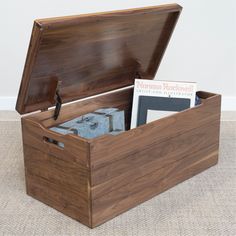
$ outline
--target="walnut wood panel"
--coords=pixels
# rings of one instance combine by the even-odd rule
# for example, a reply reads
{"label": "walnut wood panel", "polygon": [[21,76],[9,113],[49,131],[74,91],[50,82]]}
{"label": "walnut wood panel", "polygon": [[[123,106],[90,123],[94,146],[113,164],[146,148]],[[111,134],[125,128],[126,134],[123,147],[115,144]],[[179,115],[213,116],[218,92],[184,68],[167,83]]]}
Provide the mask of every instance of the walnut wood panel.
{"label": "walnut wood panel", "polygon": [[55,184],[48,180],[35,175],[30,174],[26,172],[26,180],[27,194],[44,203],[63,213],[64,214],[69,216],[73,218],[90,227],[91,227],[91,219],[89,211],[87,210],[88,206],[88,203],[81,205],[81,198],[79,194],[73,192],[66,189],[61,188],[60,184]]}
{"label": "walnut wood panel", "polygon": [[[24,151],[25,168],[27,192],[29,195],[45,203],[67,215],[89,226],[91,225],[91,213],[90,190],[89,180],[90,176],[89,159],[89,153],[88,144],[82,140],[77,139],[77,137],[66,135],[58,135],[50,132],[39,124],[23,117],[22,122],[22,128]],[[45,136],[59,141],[65,143],[65,148],[61,148],[53,144],[46,142],[43,138]]]}
{"label": "walnut wood panel", "polygon": [[38,150],[27,145],[24,145],[24,152],[25,156],[24,160],[25,162],[25,166],[27,174],[35,175],[44,179],[46,179],[56,185],[60,185],[62,191],[66,191],[73,192],[81,197],[79,204],[81,204],[81,207],[86,207],[86,202],[88,206],[88,184],[87,186],[89,175],[89,168],[86,167],[78,163],[72,162],[69,160],[66,161],[61,159],[42,151]]}
{"label": "walnut wood panel", "polygon": [[162,192],[179,183],[197,174],[211,166],[217,163],[218,159],[218,145],[214,145],[201,150],[195,153],[189,153],[188,157],[175,162],[160,169],[131,182],[127,185],[121,188],[115,190],[93,201],[92,210],[92,223],[93,227],[98,225],[139,204],[151,198],[157,194]]}
{"label": "walnut wood panel", "polygon": [[[89,147],[88,143],[81,138],[75,135],[67,134],[69,135],[62,135],[44,128],[42,125],[25,117],[26,118],[22,118],[22,126],[23,144],[36,148],[44,152],[55,156],[65,161],[69,161],[81,163],[87,166],[89,165],[88,160],[89,151]],[[47,142],[44,138],[50,138],[57,141],[64,143],[65,147],[61,148],[54,144]]]}
{"label": "walnut wood panel", "polygon": [[[218,120],[218,125],[220,121],[220,102],[221,97],[218,95],[212,95],[207,99],[203,100],[202,104],[196,107],[180,112],[177,114],[140,126],[136,128],[120,134],[121,135],[113,136],[109,135],[100,137],[92,140],[94,141],[91,144],[91,150],[90,154],[91,164],[91,168],[94,169],[107,165],[125,157],[131,155],[157,143],[173,137],[178,136],[186,132],[200,127],[213,121]],[[219,125],[215,127],[218,130]]]}
{"label": "walnut wood panel", "polygon": [[101,168],[95,169],[91,172],[91,182],[93,199],[95,199],[127,184],[142,176],[171,164],[176,161],[186,157],[192,153],[210,146],[218,144],[219,140],[218,131],[218,121],[216,121],[201,127],[164,141],[160,143],[155,143],[151,146],[149,146],[141,151],[134,150],[132,154]]}
{"label": "walnut wood panel", "polygon": [[158,10],[159,13],[167,13],[176,12],[177,9],[182,11],[182,7],[176,4],[162,4],[164,5],[154,6],[150,6],[139,8],[135,8],[123,10],[119,10],[113,11],[93,13],[86,14],[75,16],[68,16],[60,17],[48,18],[37,20],[41,25],[45,25],[45,27],[52,27],[57,28],[62,26],[66,27],[79,21],[80,22],[86,22],[88,17],[94,22],[98,21],[102,18],[99,17],[107,18],[108,19],[112,19],[116,17],[119,17],[120,14],[124,16],[127,15],[128,18],[131,15],[136,13],[148,11],[149,13],[154,12],[154,13]]}
{"label": "walnut wood panel", "polygon": [[59,92],[64,103],[130,85],[133,85],[135,77],[139,76],[150,79],[154,78],[156,72],[158,68],[182,8],[176,4],[169,5],[137,9],[99,14],[50,19],[44,20],[36,20],[34,26],[30,45],[17,102],[16,109],[21,114],[41,109],[47,108],[55,104],[55,94],[58,82],[61,82],[60,90]]}
{"label": "walnut wood panel", "polygon": [[36,22],[34,22],[30,41],[27,54],[26,60],[24,68],[24,73],[23,71],[22,79],[19,91],[16,105],[16,109],[17,111],[22,110],[24,109],[25,99],[24,93],[25,94],[27,94],[27,92],[29,85],[30,80],[30,76],[32,72],[36,59],[35,53],[38,51],[41,39],[42,33],[42,32],[39,27],[38,28]]}
{"label": "walnut wood panel", "polygon": [[45,127],[55,126],[59,124],[77,117],[81,115],[86,114],[100,108],[109,107],[115,107],[125,111],[126,119],[126,128],[129,129],[131,114],[132,103],[133,95],[133,87],[126,89],[120,90],[107,94],[102,95],[87,99],[83,101],[80,101],[63,106],[62,106],[61,110],[60,115],[56,121],[53,119],[54,109],[47,111],[36,113],[32,115],[27,116],[27,120],[28,119],[35,121],[41,124]]}

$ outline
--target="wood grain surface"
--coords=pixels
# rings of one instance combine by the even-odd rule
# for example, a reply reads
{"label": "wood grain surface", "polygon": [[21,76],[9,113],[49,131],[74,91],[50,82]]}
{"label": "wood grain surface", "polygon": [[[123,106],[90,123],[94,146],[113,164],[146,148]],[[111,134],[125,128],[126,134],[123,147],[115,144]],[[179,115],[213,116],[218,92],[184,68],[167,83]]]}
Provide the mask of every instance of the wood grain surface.
{"label": "wood grain surface", "polygon": [[89,225],[89,210],[90,204],[89,204],[87,180],[89,175],[88,169],[80,164],[71,162],[67,162],[54,157],[55,156],[50,155],[31,147],[24,145],[25,159],[25,168],[27,183],[28,194],[46,203],[51,206],[56,208],[66,214],[73,217],[77,215],[76,219],[84,221],[85,219],[87,220],[86,224]]}
{"label": "wood grain surface", "polygon": [[[166,141],[171,138],[177,136],[194,129],[210,123],[217,120],[219,123],[220,117],[220,105],[221,97],[218,95],[209,95],[208,99],[203,99],[202,104],[193,108],[185,110],[167,118],[162,119],[140,126],[136,128],[120,134],[116,136],[102,136],[94,140],[92,144],[91,155],[91,168],[97,168],[108,164],[123,158],[125,156],[142,150],[156,143]],[[218,130],[217,125],[215,130]]]}
{"label": "wood grain surface", "polygon": [[[55,104],[55,92],[60,81],[61,86],[58,90],[63,103],[81,98],[86,99],[62,107],[60,115],[56,122],[53,118],[54,109],[29,115],[22,118],[22,132],[27,193],[31,196],[90,227],[95,227],[212,166],[218,162],[220,118],[221,96],[216,94],[201,91],[196,94],[203,100],[200,105],[130,130],[133,87],[126,87],[133,84],[135,76],[145,79],[153,79],[176,23],[181,10],[180,6],[176,4],[164,5],[166,6],[150,7],[105,13],[40,20],[35,21],[16,108],[21,113],[46,109]],[[126,112],[126,131],[116,136],[106,135],[92,139],[86,139],[73,134],[63,135],[52,131],[48,128],[103,107],[116,107]],[[63,143],[65,147],[60,147],[54,143],[48,141],[51,139]],[[108,94],[100,94],[109,91],[113,91]],[[92,95],[96,97],[87,98]]]}
{"label": "wood grain surface", "polygon": [[[165,141],[156,143],[140,150],[135,151],[119,160],[99,168],[95,168],[91,173],[91,185],[93,186],[92,191],[93,198],[97,198],[102,195],[104,195],[108,192],[120,187],[133,181],[140,176],[145,175],[164,166],[169,165],[178,160],[184,158],[192,153],[196,152],[201,149],[217,144],[219,140],[218,133],[218,129],[214,129],[218,125],[218,121],[216,121],[195,129],[178,136],[170,138]],[[201,138],[208,135],[209,141]]]}
{"label": "wood grain surface", "polygon": [[54,109],[43,112],[34,113],[33,115],[28,115],[26,119],[31,119],[32,121],[39,122],[44,127],[48,128],[54,126],[82,115],[87,113],[92,112],[100,108],[115,107],[125,111],[126,129],[128,131],[130,124],[132,104],[133,94],[133,87],[129,88],[103,95],[98,96],[81,101],[76,102],[69,105],[62,106],[60,115],[57,120],[53,120]]}
{"label": "wood grain surface", "polygon": [[69,160],[65,161],[42,150],[42,151],[24,144],[24,152],[25,170],[27,194],[39,200],[73,218],[88,226],[91,226],[90,206],[90,193],[88,188],[89,170],[86,166]]}
{"label": "wood grain surface", "polygon": [[152,7],[99,14],[94,14],[43,20],[36,20],[33,27],[33,31],[18,98],[16,109],[21,115],[32,111],[45,109],[55,104],[55,94],[58,82],[62,83],[61,84],[59,93],[63,103],[71,101],[134,84],[134,78],[141,76],[148,79],[153,79],[169,41],[181,10],[180,6],[176,4]]}
{"label": "wood grain surface", "polygon": [[93,200],[92,211],[92,223],[93,227],[98,225],[139,204],[185,180],[216,164],[218,160],[218,145],[217,145],[200,150],[196,153],[191,153],[185,158],[175,162],[149,174],[141,177],[136,180],[131,182],[123,187],[116,190],[108,193],[97,199]]}
{"label": "wood grain surface", "polygon": [[94,140],[90,148],[91,174],[92,220],[92,225],[96,226],[117,215],[140,203],[186,179],[217,163],[218,158],[219,140],[220,114],[220,107],[221,99],[219,95],[203,92],[198,92],[198,95],[204,98],[201,105],[184,111],[169,117],[138,127],[113,138],[105,136]]}
{"label": "wood grain surface", "polygon": [[[27,116],[22,119],[23,141],[24,147],[27,190],[28,194],[92,228],[106,221],[186,179],[217,163],[218,158],[219,140],[220,108],[221,96],[212,93],[198,92],[198,96],[202,97],[202,104],[198,106],[125,132],[116,136],[107,135],[93,139],[84,139],[72,134],[66,135],[61,135],[47,129],[56,122],[52,117],[53,111],[47,111]],[[114,104],[118,107],[126,110],[130,121],[133,87],[68,105],[62,108],[60,121],[79,114],[109,105]],[[54,144],[46,142],[44,136],[64,143],[65,147],[61,148]]]}

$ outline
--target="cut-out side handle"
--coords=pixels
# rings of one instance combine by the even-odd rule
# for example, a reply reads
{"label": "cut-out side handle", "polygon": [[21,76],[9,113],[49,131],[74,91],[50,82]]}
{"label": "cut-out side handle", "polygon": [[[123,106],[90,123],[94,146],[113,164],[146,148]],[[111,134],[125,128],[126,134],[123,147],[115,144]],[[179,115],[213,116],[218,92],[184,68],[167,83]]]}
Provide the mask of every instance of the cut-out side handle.
{"label": "cut-out side handle", "polygon": [[46,137],[45,135],[43,138],[44,142],[50,144],[48,145],[52,145],[58,147],[62,149],[64,149],[65,146],[63,142],[60,142],[54,139]]}

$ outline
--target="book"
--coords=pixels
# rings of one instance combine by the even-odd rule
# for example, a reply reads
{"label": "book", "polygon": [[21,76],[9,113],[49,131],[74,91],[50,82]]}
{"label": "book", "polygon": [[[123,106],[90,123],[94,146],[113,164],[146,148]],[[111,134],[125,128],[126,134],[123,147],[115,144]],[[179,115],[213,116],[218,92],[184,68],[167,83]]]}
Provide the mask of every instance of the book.
{"label": "book", "polygon": [[145,124],[150,122],[173,114],[177,112],[181,111],[190,107],[190,99],[182,98],[161,97],[147,96],[139,96],[139,102],[137,120],[137,126]]}
{"label": "book", "polygon": [[196,89],[196,83],[192,82],[183,82],[167,81],[151,80],[147,80],[135,79],[133,102],[131,122],[131,128],[133,128],[173,114],[180,111],[187,109],[195,105]]}

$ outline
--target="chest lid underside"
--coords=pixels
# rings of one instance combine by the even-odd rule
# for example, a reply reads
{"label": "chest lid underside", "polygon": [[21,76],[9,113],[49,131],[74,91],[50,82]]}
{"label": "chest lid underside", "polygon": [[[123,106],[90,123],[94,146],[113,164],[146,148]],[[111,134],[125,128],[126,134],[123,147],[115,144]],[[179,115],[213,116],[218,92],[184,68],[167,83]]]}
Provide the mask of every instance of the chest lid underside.
{"label": "chest lid underside", "polygon": [[182,8],[176,4],[170,4],[159,6],[102,13],[74,16],[35,20],[33,27],[32,34],[16,106],[16,110],[21,114],[44,109],[51,107],[55,105],[55,94],[57,90],[63,103],[70,102],[79,99],[131,85],[133,85],[135,77],[141,77],[144,79],[153,79],[158,68]]}

